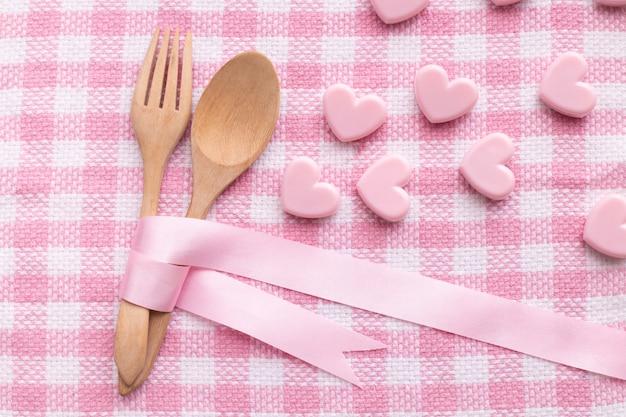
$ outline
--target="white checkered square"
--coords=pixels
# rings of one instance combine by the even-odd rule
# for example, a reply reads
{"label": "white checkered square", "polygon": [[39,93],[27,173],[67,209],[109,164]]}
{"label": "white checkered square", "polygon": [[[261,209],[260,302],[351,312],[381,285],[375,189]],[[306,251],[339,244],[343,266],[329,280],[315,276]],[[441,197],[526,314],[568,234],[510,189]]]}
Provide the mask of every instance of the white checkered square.
{"label": "white checkered square", "polygon": [[17,205],[18,197],[11,195],[0,195],[0,223],[10,223],[16,221]]}
{"label": "white checkered square", "polygon": [[601,136],[590,136],[584,141],[585,147],[585,161],[591,163],[614,162],[619,162],[623,160],[623,155],[626,155],[626,142],[622,136],[612,135],[605,135]]}
{"label": "white checkered square", "polygon": [[520,106],[522,110],[526,110],[528,111],[540,109],[544,104],[540,100],[538,94],[538,84],[520,84]]}
{"label": "white checkered square", "polygon": [[203,0],[191,0],[190,9],[195,12],[219,12],[224,10],[225,6],[226,0],[213,0],[209,1]]}
{"label": "white checkered square", "polygon": [[[560,407],[531,407],[524,410],[524,417],[557,417],[561,416]],[[608,417],[608,415],[604,415],[601,417]]]}
{"label": "white checkered square", "polygon": [[[590,189],[585,191],[584,209],[586,214],[602,199],[607,195],[608,190],[594,189]],[[619,188],[615,189],[611,189],[610,192],[619,194],[626,195],[626,188]]]}
{"label": "white checkered square", "polygon": [[389,87],[386,92],[387,112],[388,116],[399,115],[410,115],[410,117],[416,117],[417,106],[413,87],[407,88],[397,88]]}
{"label": "white checkered square", "polygon": [[323,0],[323,5],[324,11],[333,13],[338,12],[354,12],[357,4],[357,0],[344,0],[340,1],[334,0]]}
{"label": "white checkered square", "polygon": [[352,307],[341,304],[322,301],[320,300],[317,305],[316,309],[316,313],[342,326],[347,328],[351,328],[353,324],[353,316],[352,318],[353,311]]}
{"label": "white checkered square", "polygon": [[405,331],[407,330],[412,332],[419,333],[419,329],[420,329],[419,325],[410,322],[389,317],[385,317],[385,328],[390,331]]}
{"label": "white checkered square", "polygon": [[114,219],[117,221],[134,221],[138,218],[142,199],[142,196],[139,194],[117,194],[115,201],[115,215]]}
{"label": "white checkered square", "polygon": [[324,37],[321,42],[322,60],[325,63],[348,62],[354,62],[356,45],[356,38],[352,37]]}
{"label": "white checkered square", "polygon": [[456,35],[454,38],[454,59],[457,61],[479,61],[487,59],[487,36],[480,34],[473,34],[471,35]]}
{"label": "white checkered square", "polygon": [[326,142],[321,142],[319,145],[319,149],[320,153],[317,162],[320,167],[329,166],[336,169],[346,169],[350,168],[353,158],[358,154],[360,146],[357,142],[341,143],[338,141]]}
{"label": "white checkered square", "polygon": [[419,385],[421,380],[420,363],[416,358],[400,358],[388,357],[385,362],[385,366],[387,383],[393,385]]}
{"label": "white checkered square", "polygon": [[88,62],[90,58],[91,37],[87,36],[60,36],[58,41],[57,58],[59,62]]}
{"label": "white checkered square", "polygon": [[0,385],[9,385],[13,383],[13,358],[10,356],[0,356]]}
{"label": "white checkered square", "polygon": [[[596,83],[592,84],[597,96],[597,103],[595,109],[598,110],[607,109],[622,110],[624,106],[624,102],[623,98],[626,93],[626,87],[624,84],[612,83]],[[623,60],[626,57],[622,57]]]}
{"label": "white checkered square", "polygon": [[[282,37],[257,37],[255,42],[256,50],[265,54],[275,64],[288,62],[289,56],[289,39]],[[221,56],[221,48],[220,51],[213,53],[216,57],[219,53]]]}
{"label": "white checkered square", "polygon": [[46,359],[46,383],[54,385],[75,385],[79,383],[80,377],[80,365],[79,358],[64,356],[48,356]]}
{"label": "white checkered square", "polygon": [[526,355],[521,358],[522,364],[523,379],[526,381],[552,381],[556,380],[556,365],[552,362]]}
{"label": "white checkered square", "polygon": [[390,266],[407,271],[418,272],[420,271],[420,266],[419,262],[420,258],[419,253],[419,248],[413,248],[409,249],[401,248],[388,248],[386,251],[386,263]]}
{"label": "white checkered square", "polygon": [[126,8],[131,11],[159,11],[159,0],[126,0]]}
{"label": "white checkered square", "polygon": [[49,247],[47,254],[47,272],[52,276],[60,276],[79,275],[81,271],[81,248]]}
{"label": "white checkered square", "polygon": [[281,359],[250,358],[249,365],[249,379],[251,384],[263,386],[282,386],[284,382],[284,361]]}
{"label": "white checkered square", "polygon": [[454,6],[455,10],[461,11],[474,10],[482,10],[484,9],[484,5],[483,5],[478,2],[477,2],[470,0],[454,0]]}
{"label": "white checkered square", "polygon": [[356,206],[363,204],[362,200],[357,197],[351,197],[346,194],[346,190],[342,190],[337,184],[333,184],[338,188],[340,195],[340,204],[338,209],[336,213],[332,217],[332,222],[339,224],[351,224],[354,220],[354,211]]}
{"label": "white checkered square", "polygon": [[21,64],[25,62],[26,56],[27,44],[25,38],[0,38],[0,55],[2,58],[2,64],[6,65],[17,64]]}
{"label": "white checkered square", "polygon": [[552,299],[548,298],[530,298],[526,299],[523,299],[522,302],[527,305],[540,309],[550,311],[554,311],[554,303]]}
{"label": "white checkered square", "polygon": [[124,168],[142,168],[143,164],[140,152],[139,146],[135,140],[120,140],[117,144],[117,166]]}
{"label": "white checkered square", "polygon": [[552,53],[551,42],[552,37],[550,31],[540,31],[536,32],[522,32],[519,34],[520,52],[520,57],[525,59],[541,57],[550,57]]}
{"label": "white checkered square", "polygon": [[[96,0],[61,0],[60,4],[62,10],[69,11],[86,11],[93,10]],[[19,1],[15,3],[20,3]]]}
{"label": "white checkered square", "polygon": [[[602,405],[595,406],[590,408],[590,417],[620,417],[626,415],[626,403],[622,402],[619,402],[614,404]],[[558,417],[558,412],[553,416]]]}
{"label": "white checkered square", "polygon": [[608,31],[590,31],[583,34],[583,51],[585,57],[620,58],[626,58],[626,32]]}
{"label": "white checkered square", "polygon": [[[490,107],[491,95],[491,88],[487,86],[477,85],[478,91],[479,91],[478,98],[476,104],[472,110],[473,113],[486,113],[494,110]],[[458,78],[458,77],[451,77],[451,79]],[[468,77],[464,75],[459,77]]]}
{"label": "white checkered square", "polygon": [[487,271],[487,247],[457,247],[453,249],[454,273],[460,275],[483,274]]}
{"label": "white checkered square", "polygon": [[282,209],[279,196],[265,195],[251,195],[250,220],[255,223],[260,224],[282,223],[287,215]]}
{"label": "white checkered square", "polygon": [[59,114],[71,114],[84,113],[87,108],[89,95],[87,88],[57,88],[55,92],[54,111]]}
{"label": "white checkered square", "polygon": [[466,138],[464,139],[458,139],[454,141],[454,152],[452,164],[456,167],[458,167],[463,159],[467,153],[476,142],[479,138]]}
{"label": "white checkered square", "polygon": [[520,258],[521,268],[523,272],[534,272],[549,271],[553,269],[554,263],[554,252],[552,244],[546,243],[544,244],[530,244],[522,245],[520,249]]}
{"label": "white checkered square", "polygon": [[454,221],[464,222],[469,221],[483,221],[486,219],[487,211],[487,205],[484,196],[478,193],[472,193],[470,194],[454,194]]}
{"label": "white checkered square", "polygon": [[56,167],[81,167],[85,165],[86,155],[86,142],[75,140],[66,140],[62,141],[54,141],[53,146],[52,165]]}
{"label": "white checkered square", "polygon": [[415,62],[421,53],[421,37],[417,36],[390,36],[388,40],[388,50],[389,62]]}
{"label": "white checkered square", "polygon": [[[197,36],[193,38],[193,46],[194,50],[201,50],[204,52],[196,58],[194,54],[194,62],[200,62],[217,63],[223,61],[223,53],[224,45],[223,38],[211,36]],[[146,51],[139,50],[140,54],[144,54]],[[197,98],[192,102],[197,104]],[[260,46],[262,46],[263,38],[260,42]]]}
{"label": "white checkered square", "polygon": [[[151,35],[145,35],[143,36],[128,36],[123,39],[122,58],[122,62],[127,62],[142,63],[146,54],[146,50],[151,40]],[[197,40],[194,36],[193,42],[193,46],[196,47]]]}
{"label": "white checkered square", "polygon": [[[17,115],[22,111],[23,93],[22,89],[16,88],[0,89],[0,117],[5,116]],[[2,152],[2,147],[5,142],[0,142],[0,152]],[[8,161],[0,161],[0,167],[1,167]],[[18,160],[13,160],[16,165]],[[4,155],[6,154],[2,153],[0,154]],[[16,141],[15,143],[19,145]],[[5,159],[3,155],[3,159]]]}
{"label": "white checkered square", "polygon": [[52,302],[47,304],[47,328],[51,330],[72,330],[80,329],[81,315],[81,307],[80,303],[72,302]]}
{"label": "white checkered square", "polygon": [[[19,166],[20,158],[21,152],[20,154],[21,143],[16,141],[8,141],[4,142],[0,141],[0,155],[3,155],[0,159],[0,168],[16,168]],[[0,95],[0,99],[2,99],[1,94]]]}
{"label": "white checkered square", "polygon": [[82,214],[82,207],[84,195],[82,194],[51,194],[49,200],[49,207],[48,216],[51,221],[80,221]]}
{"label": "white checkered square", "polygon": [[542,218],[547,218],[552,216],[552,190],[540,190],[538,191],[524,191],[520,192],[519,201],[520,216],[525,219]]}
{"label": "white checkered square", "polygon": [[215,359],[203,357],[202,358],[182,357],[180,360],[180,378],[182,384],[205,385],[214,385],[216,380],[215,369]]}
{"label": "white checkered square", "polygon": [[620,323],[626,321],[626,309],[624,308],[626,301],[626,295],[616,295],[614,296],[588,297],[586,301],[586,320],[598,323],[609,324]]}
{"label": "white checkered square", "polygon": [[458,384],[483,384],[489,382],[489,356],[456,356],[454,360],[454,368],[455,382]]}
{"label": "white checkered square", "polygon": [[15,249],[10,247],[6,248],[0,248],[0,277],[5,276],[9,276],[15,273]]}
{"label": "white checkered square", "polygon": [[126,265],[129,257],[130,251],[130,247],[118,247],[113,249],[113,264],[114,268],[113,271],[117,276],[122,277],[126,270]]}
{"label": "white checkered square", "polygon": [[533,136],[529,137],[521,137],[519,141],[519,161],[524,164],[547,163],[552,162],[552,147],[553,140],[551,136],[544,136],[538,137]]}
{"label": "white checkered square", "polygon": [[14,304],[11,302],[0,302],[0,329],[12,329],[14,324],[15,310]]}
{"label": "white checkered square", "polygon": [[290,1],[278,0],[258,0],[256,1],[258,9],[264,12],[289,12],[291,8]]}

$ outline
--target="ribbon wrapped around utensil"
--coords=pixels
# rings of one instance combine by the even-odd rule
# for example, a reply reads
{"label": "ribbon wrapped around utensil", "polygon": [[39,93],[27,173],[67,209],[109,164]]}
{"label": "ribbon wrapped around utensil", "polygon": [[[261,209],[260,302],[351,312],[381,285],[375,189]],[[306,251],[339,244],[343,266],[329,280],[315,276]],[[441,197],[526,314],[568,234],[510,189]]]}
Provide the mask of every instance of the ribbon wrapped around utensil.
{"label": "ribbon wrapped around utensil", "polygon": [[121,297],[131,302],[153,310],[162,311],[172,311],[175,306],[182,309],[245,333],[356,385],[361,384],[343,355],[345,351],[367,350],[385,348],[384,344],[351,330],[312,312],[214,270],[194,267],[173,265],[157,261],[132,249],[129,259],[126,276],[120,287]]}
{"label": "ribbon wrapped around utensil", "polygon": [[384,345],[304,309],[248,285],[220,272],[237,275],[414,323],[431,327],[577,368],[626,380],[626,332],[533,307],[519,302],[488,294],[428,277],[258,232],[206,220],[159,216],[143,218],[139,221],[125,278],[120,289],[120,297],[151,309],[170,311],[176,306],[241,331],[357,385],[359,381],[343,358],[342,351],[378,349]]}

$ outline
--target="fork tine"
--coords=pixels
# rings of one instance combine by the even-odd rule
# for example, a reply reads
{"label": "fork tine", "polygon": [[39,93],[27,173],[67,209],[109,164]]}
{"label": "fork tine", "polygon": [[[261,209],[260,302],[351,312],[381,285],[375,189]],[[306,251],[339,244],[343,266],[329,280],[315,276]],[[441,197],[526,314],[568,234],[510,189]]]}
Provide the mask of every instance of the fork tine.
{"label": "fork tine", "polygon": [[179,39],[179,30],[176,28],[172,48],[172,49],[168,66],[168,70],[163,103],[163,108],[174,109],[176,108],[176,101],[178,85]]}
{"label": "fork tine", "polygon": [[170,29],[167,28],[164,35],[162,44],[160,49],[152,78],[152,82],[149,90],[148,103],[148,107],[159,107],[161,100],[165,71],[167,60],[169,41],[170,33]]}
{"label": "fork tine", "polygon": [[133,97],[133,101],[139,104],[145,105],[147,96],[152,66],[154,58],[159,37],[159,28],[156,28],[154,32],[153,36],[141,67],[135,87]]}
{"label": "fork tine", "polygon": [[179,106],[179,110],[185,113],[190,113],[192,105],[192,35],[190,30],[186,32],[184,46],[182,67]]}

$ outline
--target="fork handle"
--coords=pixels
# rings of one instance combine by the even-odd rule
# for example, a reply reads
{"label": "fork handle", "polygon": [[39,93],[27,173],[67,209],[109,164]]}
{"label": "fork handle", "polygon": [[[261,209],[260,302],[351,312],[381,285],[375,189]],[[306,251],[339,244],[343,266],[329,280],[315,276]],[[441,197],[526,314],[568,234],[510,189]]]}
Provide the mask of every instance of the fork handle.
{"label": "fork handle", "polygon": [[[148,361],[147,355],[149,350],[148,346],[150,310],[121,299],[114,344],[114,359],[118,368],[119,380],[119,391],[123,395],[122,391],[127,391],[125,387],[129,387],[138,380],[145,368]],[[143,165],[144,169],[143,194],[140,217],[158,215],[158,202],[165,166],[170,155],[157,152],[144,158]],[[157,158],[159,153],[162,158]],[[147,371],[150,372],[151,365]]]}
{"label": "fork handle", "polygon": [[149,322],[147,336],[148,342],[145,357],[145,361],[135,380],[130,383],[126,383],[123,379],[119,378],[118,390],[121,395],[126,395],[133,391],[144,383],[149,376],[160,351],[172,313],[170,312],[149,311]]}
{"label": "fork handle", "polygon": [[[158,203],[165,167],[170,156],[169,154],[164,155],[159,152],[155,152],[155,154],[148,157],[149,158],[144,157],[143,164],[144,168],[143,171],[143,188],[142,203],[140,213],[140,217],[155,216],[158,214]],[[161,158],[157,161],[158,154],[161,154]]]}
{"label": "fork handle", "polygon": [[147,352],[148,327],[149,317],[149,310],[129,302],[121,299],[116,328],[114,344],[114,359],[117,367],[120,380],[129,385],[136,380],[143,368]]}

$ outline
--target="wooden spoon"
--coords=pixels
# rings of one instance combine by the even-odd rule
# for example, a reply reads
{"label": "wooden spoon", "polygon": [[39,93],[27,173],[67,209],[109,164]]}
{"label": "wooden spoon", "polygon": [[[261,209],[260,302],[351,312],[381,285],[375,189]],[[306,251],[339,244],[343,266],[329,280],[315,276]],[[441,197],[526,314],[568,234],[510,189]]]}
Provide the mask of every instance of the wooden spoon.
{"label": "wooden spoon", "polygon": [[[243,173],[260,155],[268,143],[274,131],[279,109],[280,93],[279,81],[273,65],[267,57],[260,53],[251,51],[239,54],[226,63],[214,76],[202,94],[193,117],[191,132],[191,139],[193,174],[193,188],[191,202],[185,217],[204,218],[215,200],[227,186]],[[147,354],[143,369],[135,381],[130,386],[119,380],[119,394],[126,395],[142,384],[147,378],[157,357],[171,314],[151,311],[149,321]]]}

